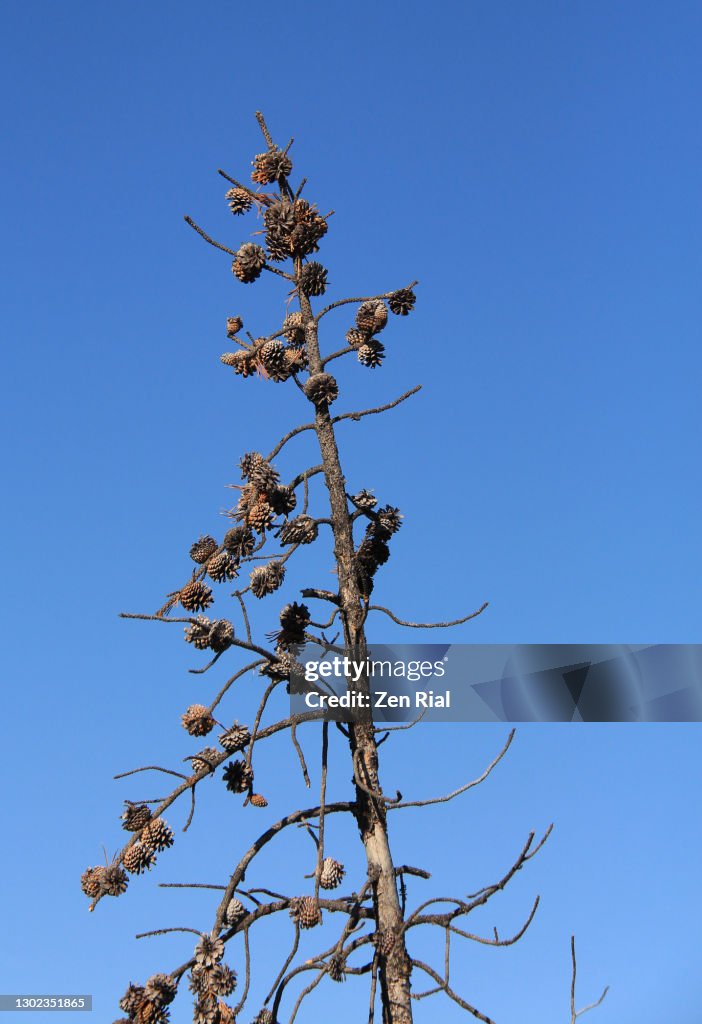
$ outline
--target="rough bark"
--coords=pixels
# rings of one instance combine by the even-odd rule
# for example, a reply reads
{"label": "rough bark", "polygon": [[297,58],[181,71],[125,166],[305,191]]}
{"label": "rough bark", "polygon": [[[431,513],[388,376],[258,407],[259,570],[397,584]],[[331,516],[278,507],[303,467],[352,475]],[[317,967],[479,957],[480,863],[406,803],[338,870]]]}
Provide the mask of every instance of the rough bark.
{"label": "rough bark", "polygon": [[[386,811],[378,771],[378,752],[372,720],[369,713],[368,720],[349,725],[349,743],[354,766],[366,788],[356,784],[356,816],[367,859],[368,874],[372,887],[378,933],[388,941],[377,949],[384,1024],[409,1024],[412,1020],[410,989],[411,962],[407,951],[401,926],[403,919],[397,888],[395,868],[390,847]],[[342,469],[332,420],[327,407],[316,407],[315,428],[324,467],[324,477],[329,496],[345,645],[361,660],[365,657],[364,609],[355,568],[353,530],[346,495],[346,483]],[[300,301],[305,325],[308,354],[311,373],[322,371],[316,323],[307,297],[301,292]],[[361,677],[358,687],[366,692],[370,689],[368,679]]]}

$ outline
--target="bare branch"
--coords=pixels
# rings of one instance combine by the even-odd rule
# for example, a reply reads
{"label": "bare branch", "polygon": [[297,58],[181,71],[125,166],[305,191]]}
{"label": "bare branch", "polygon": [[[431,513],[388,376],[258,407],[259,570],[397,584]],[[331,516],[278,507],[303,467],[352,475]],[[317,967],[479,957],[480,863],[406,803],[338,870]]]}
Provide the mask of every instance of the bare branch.
{"label": "bare branch", "polygon": [[571,935],[571,953],[572,969],[570,995],[570,1003],[571,1017],[570,1024],[574,1024],[578,1018],[587,1012],[601,1005],[609,990],[609,986],[605,987],[599,999],[579,1010],[576,1010],[575,1003],[575,996],[577,965],[576,960],[575,941],[575,937]]}
{"label": "bare branch", "polygon": [[505,755],[511,744],[515,734],[516,730],[512,729],[502,749],[480,776],[460,787],[451,793],[441,797],[431,798],[425,800],[409,801],[402,803],[392,804],[390,809],[399,809],[411,807],[421,807],[450,801],[465,792],[483,782],[490,774]]}
{"label": "bare branch", "polygon": [[170,927],[168,928],[160,929],[142,933],[136,935],[135,938],[138,939],[163,935],[176,932],[180,932],[191,933],[200,936],[201,932],[196,929],[185,927]]}
{"label": "bare branch", "polygon": [[365,416],[377,414],[393,409],[407,399],[420,391],[422,387],[421,383],[400,396],[395,400],[382,406],[364,410],[342,414],[332,418],[332,425],[347,419],[358,421]]}
{"label": "bare branch", "polygon": [[390,617],[393,621],[402,626],[414,628],[446,628],[464,623],[480,615],[488,606],[489,602],[484,602],[479,608],[466,616],[455,620],[445,622],[423,623],[417,623],[399,619],[391,610],[379,605],[369,605],[369,611],[381,611]]}
{"label": "bare branch", "polygon": [[297,738],[296,730],[297,726],[297,721],[295,715],[291,719],[290,732],[291,740],[297,753],[306,787],[310,789],[310,779],[305,759],[304,754]]}
{"label": "bare branch", "polygon": [[[375,300],[380,300],[389,299],[398,289],[378,295],[361,297],[355,297],[338,300],[325,307],[316,315],[315,319],[318,323],[326,314],[332,310],[348,304],[368,302]],[[408,290],[413,288],[420,282],[414,281],[405,287]]]}
{"label": "bare branch", "polygon": [[266,664],[268,659],[260,659],[245,666],[228,679],[211,704],[209,708],[210,712],[214,710],[232,685],[240,678],[248,672],[253,670],[258,667]]}
{"label": "bare branch", "polygon": [[339,595],[327,590],[315,588],[305,588],[301,590],[301,596],[308,598],[313,598],[327,601],[336,605],[339,605]]}
{"label": "bare branch", "polygon": [[411,959],[412,966],[421,969],[437,982],[438,990],[442,991],[459,1006],[470,1013],[484,1024],[496,1024],[493,1020],[479,1011],[479,1010],[457,995],[449,986],[448,981],[440,976],[435,970],[421,960]]}
{"label": "bare branch", "polygon": [[324,721],[322,727],[322,741],[320,783],[320,803],[319,824],[317,842],[317,859],[315,875],[314,899],[318,900],[324,853],[325,802],[326,798],[328,747],[328,722]]}
{"label": "bare branch", "polygon": [[299,434],[310,429],[314,429],[315,425],[314,423],[306,423],[295,428],[288,432],[276,445],[267,456],[266,461],[270,462],[277,456],[288,441]]}

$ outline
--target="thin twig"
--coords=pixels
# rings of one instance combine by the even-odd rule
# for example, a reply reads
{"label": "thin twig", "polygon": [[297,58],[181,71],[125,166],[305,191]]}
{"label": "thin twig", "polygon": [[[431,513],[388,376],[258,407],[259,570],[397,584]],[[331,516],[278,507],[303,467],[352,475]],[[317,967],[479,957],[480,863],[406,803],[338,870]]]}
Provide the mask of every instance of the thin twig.
{"label": "thin twig", "polygon": [[311,783],[303,751],[298,741],[296,732],[297,722],[296,716],[291,716],[290,732],[292,743],[297,753],[306,787],[310,788]]}
{"label": "thin twig", "polygon": [[346,419],[350,419],[357,421],[366,416],[377,414],[393,409],[401,403],[421,390],[422,385],[420,384],[406,392],[395,400],[382,406],[364,410],[342,414],[331,419],[332,424],[336,424]]}
{"label": "thin twig", "polygon": [[384,613],[390,617],[393,621],[402,626],[414,628],[446,628],[464,623],[480,615],[488,606],[489,602],[484,602],[479,608],[466,616],[455,620],[445,622],[423,623],[417,623],[403,620],[396,616],[391,610],[379,605],[369,605],[369,611],[379,611]]}
{"label": "thin twig", "polygon": [[503,748],[479,777],[465,784],[454,791],[444,796],[408,802],[391,804],[389,809],[398,809],[412,807],[421,807],[450,801],[465,792],[483,782],[489,775],[504,756],[512,743],[516,730],[512,729]]}
{"label": "thin twig", "polygon": [[575,1007],[575,993],[577,968],[575,946],[575,937],[571,935],[571,952],[572,970],[570,996],[571,1019],[570,1024],[574,1024],[578,1018],[587,1012],[601,1005],[609,990],[609,985],[606,986],[599,998],[594,1002],[577,1011]]}
{"label": "thin twig", "polygon": [[[330,311],[347,304],[369,302],[375,300],[380,300],[389,299],[398,289],[378,295],[361,297],[354,297],[338,300],[323,308],[314,318],[317,322]],[[405,287],[412,290],[419,282],[415,280]]]}

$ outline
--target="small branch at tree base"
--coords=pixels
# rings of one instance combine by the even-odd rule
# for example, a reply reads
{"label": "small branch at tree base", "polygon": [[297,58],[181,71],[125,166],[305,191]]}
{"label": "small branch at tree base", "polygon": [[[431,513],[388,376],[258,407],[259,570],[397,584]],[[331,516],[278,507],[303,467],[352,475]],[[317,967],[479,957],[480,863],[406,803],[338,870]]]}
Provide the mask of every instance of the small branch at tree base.
{"label": "small branch at tree base", "polygon": [[578,1018],[587,1012],[601,1005],[609,990],[609,986],[606,986],[598,999],[579,1010],[575,1009],[575,994],[577,967],[575,945],[575,937],[571,935],[571,955],[572,969],[570,995],[570,1005],[571,1015],[570,1024],[574,1024]]}

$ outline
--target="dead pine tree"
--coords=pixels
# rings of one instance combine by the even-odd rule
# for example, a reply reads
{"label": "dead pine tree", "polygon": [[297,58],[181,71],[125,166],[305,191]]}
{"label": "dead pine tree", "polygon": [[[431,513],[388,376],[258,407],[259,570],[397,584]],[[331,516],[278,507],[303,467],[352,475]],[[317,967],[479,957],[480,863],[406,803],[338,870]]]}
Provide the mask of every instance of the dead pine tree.
{"label": "dead pine tree", "polygon": [[[324,980],[367,979],[369,1023],[380,1006],[383,1024],[410,1024],[414,1004],[440,993],[486,1024],[492,1019],[456,990],[450,976],[451,942],[459,938],[494,946],[512,945],[523,936],[536,914],[538,896],[518,932],[506,937],[473,933],[464,927],[466,917],[489,902],[539,852],[550,834],[528,836],[511,866],[495,881],[467,897],[410,900],[410,891],[430,878],[427,869],[394,863],[389,836],[389,818],[397,811],[451,801],[486,779],[508,750],[514,732],[482,775],[445,796],[409,800],[384,794],[379,773],[379,746],[393,727],[380,736],[369,712],[335,728],[330,736],[345,746],[354,784],[346,801],[327,801],[329,726],[317,713],[286,715],[268,722],[266,713],[275,691],[288,690],[302,644],[327,644],[325,629],[340,629],[342,649],[363,660],[367,654],[366,624],[372,613],[384,614],[400,625],[420,628],[459,625],[481,613],[486,605],[450,623],[411,623],[371,600],[376,573],[388,561],[392,539],[403,519],[398,508],[379,502],[368,488],[349,495],[336,440],[338,424],[391,410],[419,391],[419,386],[378,408],[336,413],[339,388],[330,363],[353,354],[365,368],[380,367],[385,350],[378,337],[392,316],[406,317],[415,306],[415,282],[374,296],[340,299],[315,310],[327,287],[327,269],[315,258],[330,219],[302,194],[306,180],[292,186],[291,140],[282,150],[273,141],[261,114],[256,115],[267,146],[254,159],[250,185],[219,171],[231,187],[225,197],[234,216],[257,213],[264,229],[234,250],[213,239],[189,217],[185,220],[210,244],[231,257],[233,276],[246,285],[269,273],[277,276],[296,306],[270,334],[257,337],[245,331],[239,316],[226,321],[231,349],[220,358],[238,377],[264,379],[272,386],[284,385],[309,416],[276,443],[266,456],[252,451],[242,456],[238,503],[229,512],[232,522],[221,541],[204,534],[189,549],[194,568],[154,614],[123,613],[125,618],[183,624],[187,643],[211,656],[199,675],[231,655],[248,654],[208,705],[191,704],[181,718],[188,735],[205,738],[219,725],[218,746],[208,746],[190,758],[187,773],[152,764],[120,774],[117,779],[154,771],[174,780],[174,789],[163,799],[126,801],[121,821],[130,838],[109,863],[88,868],[80,879],[92,911],[105,896],[122,896],[132,876],[148,871],[175,840],[163,814],[182,797],[190,802],[183,831],[187,831],[194,815],[196,786],[219,771],[228,791],[242,796],[244,806],[263,808],[268,802],[255,788],[254,763],[267,739],[288,731],[307,787],[311,777],[298,735],[299,725],[315,730],[321,741],[318,805],[292,811],[270,825],[241,856],[226,884],[162,883],[168,886],[217,890],[218,902],[209,928],[161,928],[138,937],[176,931],[198,936],[194,949],[180,966],[151,975],[144,984],[130,983],[120,1003],[122,1024],[160,1024],[170,1019],[171,1004],[182,987],[193,993],[193,1024],[229,1024],[245,1013],[258,1024],[294,1021],[306,997]],[[338,589],[304,588],[300,595],[322,609],[317,622],[307,604],[295,601],[279,610],[277,628],[259,641],[250,630],[249,603],[276,593],[284,583],[287,560],[318,539],[322,525],[330,528]],[[299,826],[315,839],[306,892],[281,893],[275,879],[252,880],[259,852]],[[252,978],[259,965],[250,948],[251,929],[275,914],[291,918],[292,946],[262,1005],[248,1006]],[[345,867],[326,852],[327,819],[340,814],[355,818],[368,869],[355,885],[344,887]],[[284,483],[274,463],[285,446],[302,432],[315,432],[320,461]],[[266,684],[250,727],[225,716],[223,709],[235,682],[258,672]],[[320,335],[330,313],[351,307],[356,317],[341,347],[323,355]],[[343,922],[332,943],[313,956],[297,956],[302,932],[321,925],[323,916]],[[440,968],[412,956],[412,934],[425,926],[441,932],[444,952]],[[249,581],[233,590],[230,617],[211,618],[214,585],[230,584],[245,572]],[[310,479],[323,475],[329,503],[320,516],[311,514]],[[362,676],[356,686],[368,694],[370,681]],[[570,1015],[574,1021],[575,953]]]}

